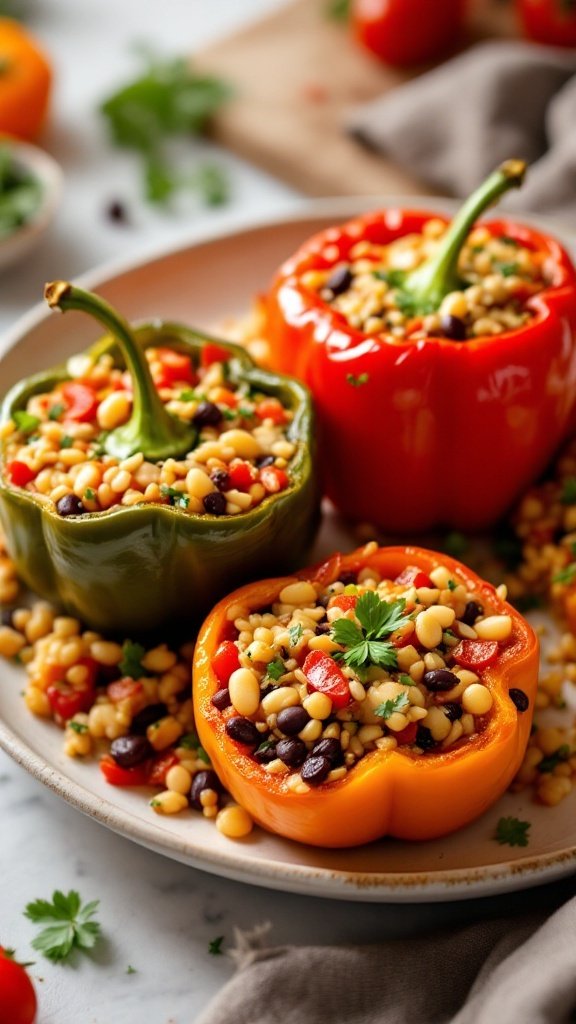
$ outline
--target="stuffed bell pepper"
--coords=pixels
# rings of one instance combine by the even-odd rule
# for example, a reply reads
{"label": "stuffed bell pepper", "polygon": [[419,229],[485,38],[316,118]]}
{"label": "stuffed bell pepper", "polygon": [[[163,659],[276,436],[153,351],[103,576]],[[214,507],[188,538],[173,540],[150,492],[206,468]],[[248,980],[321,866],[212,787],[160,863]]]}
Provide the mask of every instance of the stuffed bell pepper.
{"label": "stuffed bell pepper", "polygon": [[450,222],[438,215],[395,209],[368,214],[312,237],[280,270],[265,303],[271,366],[303,378],[313,390],[321,430],[322,458],[327,494],[347,517],[396,532],[427,529],[438,524],[471,531],[494,523],[544,468],[573,423],[576,400],[576,272],[566,252],[552,237],[507,219],[475,223],[480,214],[505,191],[521,184],[526,165],[510,160],[493,173]]}
{"label": "stuffed bell pepper", "polygon": [[219,603],[202,627],[195,650],[193,690],[196,726],[202,743],[224,785],[257,822],[275,833],[309,844],[336,848],[357,845],[388,835],[410,840],[436,838],[459,828],[483,813],[507,788],[521,764],[530,733],[537,684],[538,641],[531,627],[492,587],[454,559],[415,547],[378,548],[373,542],[349,555],[335,555],[325,564],[292,577],[266,580],[243,587]]}
{"label": "stuffed bell pepper", "polygon": [[141,631],[183,618],[199,618],[229,587],[277,567],[283,572],[299,563],[312,539],[318,519],[318,502],[312,470],[311,404],[306,389],[296,381],[257,369],[243,350],[178,325],[157,323],[132,328],[99,297],[62,282],[47,286],[46,297],[53,309],[85,311],[110,332],[83,355],[72,357],[67,364],[20,382],[9,392],[3,404],[0,429],[0,519],[20,575],[33,590],[63,606],[95,629]]}

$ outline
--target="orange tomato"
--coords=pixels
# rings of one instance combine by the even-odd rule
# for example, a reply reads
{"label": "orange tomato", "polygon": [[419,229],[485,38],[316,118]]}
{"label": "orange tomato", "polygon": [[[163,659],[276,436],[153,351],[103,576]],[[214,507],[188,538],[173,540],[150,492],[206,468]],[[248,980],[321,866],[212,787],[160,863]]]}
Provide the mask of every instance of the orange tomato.
{"label": "orange tomato", "polygon": [[25,140],[34,140],[40,132],[45,121],[51,89],[52,73],[50,65],[34,39],[16,21],[0,17],[0,132]]}

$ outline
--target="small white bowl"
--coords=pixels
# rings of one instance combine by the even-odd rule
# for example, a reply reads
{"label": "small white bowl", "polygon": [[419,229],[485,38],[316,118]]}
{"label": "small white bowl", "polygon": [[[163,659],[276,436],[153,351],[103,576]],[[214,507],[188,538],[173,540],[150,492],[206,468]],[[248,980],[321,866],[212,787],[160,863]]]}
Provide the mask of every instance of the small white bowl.
{"label": "small white bowl", "polygon": [[31,251],[50,226],[60,202],[63,179],[63,174],[59,164],[43,150],[33,145],[9,138],[4,139],[0,138],[0,146],[4,145],[10,149],[15,163],[38,180],[43,191],[37,209],[26,223],[16,229],[12,234],[0,241],[0,271],[18,262]]}

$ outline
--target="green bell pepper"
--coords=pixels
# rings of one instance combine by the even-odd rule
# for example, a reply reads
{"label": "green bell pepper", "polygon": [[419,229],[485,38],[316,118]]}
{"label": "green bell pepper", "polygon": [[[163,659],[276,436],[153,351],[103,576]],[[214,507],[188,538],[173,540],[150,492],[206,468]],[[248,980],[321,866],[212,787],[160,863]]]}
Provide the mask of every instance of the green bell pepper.
{"label": "green bell pepper", "polygon": [[[92,360],[111,352],[116,365],[130,369],[135,397],[129,422],[111,432],[103,443],[109,453],[121,459],[139,450],[152,461],[181,456],[195,447],[197,430],[167,413],[152,382],[144,349],[161,345],[190,355],[195,366],[199,364],[203,347],[209,343],[228,353],[227,370],[231,386],[247,385],[280,400],[294,414],[286,435],[297,447],[289,463],[290,487],[267,497],[257,506],[235,516],[191,513],[175,506],[154,504],[116,505],[105,511],[62,517],[44,496],[13,486],[6,477],[4,453],[0,452],[0,521],[6,535],[8,549],[24,582],[43,597],[59,605],[94,629],[132,635],[177,621],[198,622],[221,596],[243,582],[273,573],[287,573],[304,563],[319,521],[319,491],[313,465],[314,445],[313,412],[309,390],[295,379],[258,368],[243,348],[178,324],[157,322],[132,328],[101,299],[59,282],[47,287],[46,297],[53,307],[88,311],[112,332],[87,350]],[[49,391],[71,376],[63,365],[20,381],[6,396],[0,414],[0,424],[12,419],[15,411],[25,409],[30,396]]]}

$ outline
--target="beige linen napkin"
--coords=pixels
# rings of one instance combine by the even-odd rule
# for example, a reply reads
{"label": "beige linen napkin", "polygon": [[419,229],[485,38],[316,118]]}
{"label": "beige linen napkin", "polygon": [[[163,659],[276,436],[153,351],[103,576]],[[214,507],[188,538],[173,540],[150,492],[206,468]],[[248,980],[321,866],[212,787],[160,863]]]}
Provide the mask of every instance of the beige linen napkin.
{"label": "beige linen napkin", "polygon": [[[482,921],[468,927],[415,939],[390,940],[375,946],[261,948],[261,936],[242,937],[235,957],[240,968],[196,1024],[570,1024],[576,1020],[576,896],[545,921],[541,913],[510,919]],[[526,893],[526,905],[531,905],[532,893]]]}
{"label": "beige linen napkin", "polygon": [[467,195],[498,162],[513,156],[527,159],[532,165],[524,188],[502,202],[507,209],[524,209],[576,218],[576,51],[563,51],[522,42],[495,41],[480,44],[449,61],[350,113],[347,129],[364,144],[385,154],[435,189],[456,196]]}

